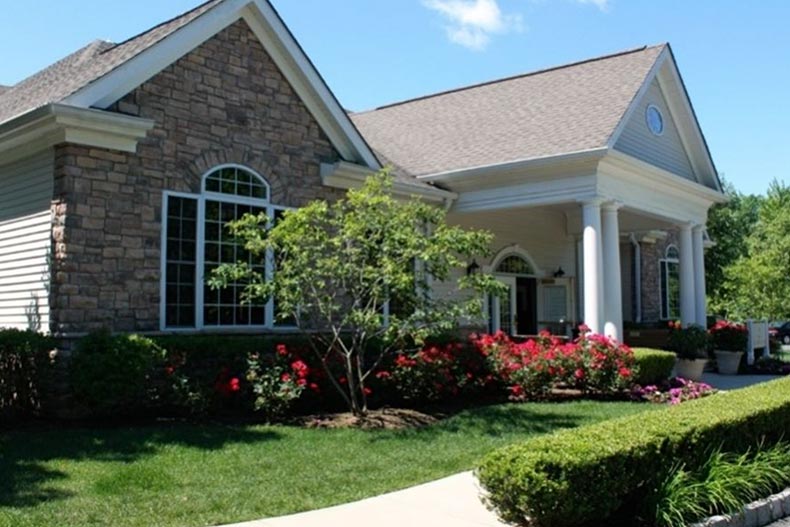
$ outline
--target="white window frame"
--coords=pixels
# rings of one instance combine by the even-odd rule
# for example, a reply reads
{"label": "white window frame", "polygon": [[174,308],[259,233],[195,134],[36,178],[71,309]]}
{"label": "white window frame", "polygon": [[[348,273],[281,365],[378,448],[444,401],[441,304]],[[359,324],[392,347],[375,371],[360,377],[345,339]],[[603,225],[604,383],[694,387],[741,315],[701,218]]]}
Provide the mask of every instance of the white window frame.
{"label": "white window frame", "polygon": [[[201,177],[201,193],[196,194],[166,190],[162,195],[160,274],[160,330],[175,333],[214,332],[252,332],[264,330],[289,332],[296,328],[291,325],[276,325],[274,318],[274,299],[269,299],[265,306],[265,317],[263,325],[205,325],[204,320],[205,218],[207,200],[253,206],[265,209],[270,222],[274,221],[276,212],[281,211],[293,210],[293,208],[271,204],[271,188],[266,179],[254,170],[243,165],[233,164],[224,164],[213,167]],[[195,327],[168,327],[166,323],[167,312],[166,293],[168,206],[170,197],[196,200],[197,204],[197,220],[195,272]],[[206,179],[217,171],[226,168],[234,168],[243,170],[257,177],[265,185],[267,192],[267,199],[256,198],[206,191]],[[270,250],[265,254],[265,277],[267,281],[273,277],[273,256]]]}

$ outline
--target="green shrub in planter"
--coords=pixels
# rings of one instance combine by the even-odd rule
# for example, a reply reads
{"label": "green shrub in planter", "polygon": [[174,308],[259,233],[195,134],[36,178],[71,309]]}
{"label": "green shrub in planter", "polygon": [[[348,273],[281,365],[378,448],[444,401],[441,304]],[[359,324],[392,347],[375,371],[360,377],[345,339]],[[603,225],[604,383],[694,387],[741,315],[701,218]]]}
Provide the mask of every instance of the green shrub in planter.
{"label": "green shrub in planter", "polygon": [[675,364],[676,355],[674,353],[647,348],[634,348],[633,350],[636,363],[636,373],[634,383],[643,386],[658,384],[669,379]]}
{"label": "green shrub in planter", "polygon": [[107,331],[99,331],[86,336],[78,342],[70,364],[71,387],[77,400],[95,415],[127,415],[140,413],[160,404],[160,400],[164,381],[157,378],[157,373],[162,371],[166,352],[152,339],[136,335],[112,335]]}
{"label": "green shrub in planter", "polygon": [[644,502],[675,463],[684,463],[691,471],[705,460],[704,452],[721,444],[724,451],[743,452],[763,442],[770,444],[780,441],[790,428],[790,379],[781,379],[743,389],[722,393],[644,414],[629,416],[586,427],[558,432],[495,451],[486,457],[478,469],[479,480],[489,493],[489,500],[505,521],[525,523],[543,527],[569,527],[587,524],[606,525],[607,519],[627,504],[633,506]]}
{"label": "green shrub in planter", "polygon": [[53,339],[30,330],[4,329],[0,331],[0,419],[4,420],[26,417],[37,414],[41,409],[43,391],[47,389],[52,361],[49,353],[56,347]]}

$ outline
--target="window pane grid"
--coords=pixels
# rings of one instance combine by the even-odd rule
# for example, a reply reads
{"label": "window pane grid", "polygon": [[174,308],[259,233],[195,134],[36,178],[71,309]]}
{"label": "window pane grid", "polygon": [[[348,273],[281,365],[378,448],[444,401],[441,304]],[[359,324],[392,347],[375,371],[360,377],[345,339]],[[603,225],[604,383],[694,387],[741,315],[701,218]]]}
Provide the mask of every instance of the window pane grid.
{"label": "window pane grid", "polygon": [[[204,268],[205,276],[209,276],[219,265],[245,261],[257,272],[263,274],[265,269],[264,261],[256,260],[226,228],[227,222],[242,218],[246,214],[258,214],[267,212],[266,208],[235,203],[212,200],[207,200],[205,204],[206,209],[205,222],[206,239],[204,257]],[[204,301],[203,314],[205,326],[254,326],[265,325],[265,304],[255,303],[243,303],[242,298],[245,284],[237,282],[229,284],[224,288],[215,291],[204,285]]]}
{"label": "window pane grid", "polygon": [[217,170],[206,177],[205,185],[206,191],[265,200],[268,200],[268,188],[258,176],[244,169],[233,167],[228,167]]}
{"label": "window pane grid", "polygon": [[168,202],[168,219],[166,244],[165,293],[166,325],[170,327],[194,327],[195,323],[196,248],[197,200],[187,198],[171,197]]}

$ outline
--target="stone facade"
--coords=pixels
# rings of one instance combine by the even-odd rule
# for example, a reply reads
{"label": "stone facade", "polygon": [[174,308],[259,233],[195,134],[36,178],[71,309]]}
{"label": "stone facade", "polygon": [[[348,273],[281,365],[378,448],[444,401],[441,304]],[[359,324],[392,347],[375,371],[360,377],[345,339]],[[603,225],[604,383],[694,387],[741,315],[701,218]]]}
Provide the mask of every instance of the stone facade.
{"label": "stone facade", "polygon": [[659,239],[654,243],[641,243],[641,259],[642,281],[641,285],[642,295],[642,322],[656,322],[661,320],[660,272],[660,266],[659,261],[664,258],[668,246],[672,244],[677,245],[677,233],[671,230],[665,239]]}
{"label": "stone facade", "polygon": [[155,331],[159,328],[162,191],[168,190],[199,194],[202,175],[217,165],[234,162],[251,168],[266,177],[271,187],[271,199],[274,204],[297,207],[317,198],[336,199],[342,192],[322,186],[319,172],[321,162],[335,162],[339,157],[320,127],[243,20],[222,31],[116,103],[111,110],[155,120],[156,125],[134,154],[64,144],[56,146],[53,209],[53,271],[51,291],[52,332],[69,335],[104,327],[117,331]]}

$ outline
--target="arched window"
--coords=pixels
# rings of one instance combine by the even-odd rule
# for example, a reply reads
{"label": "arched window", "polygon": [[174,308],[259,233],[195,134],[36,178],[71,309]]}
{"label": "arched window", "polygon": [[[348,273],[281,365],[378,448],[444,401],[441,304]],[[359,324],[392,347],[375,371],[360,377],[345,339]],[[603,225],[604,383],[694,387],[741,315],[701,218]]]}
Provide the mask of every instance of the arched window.
{"label": "arched window", "polygon": [[679,307],[680,303],[679,252],[675,245],[668,245],[663,256],[665,257],[659,260],[659,284],[661,305],[660,308],[660,317],[664,320],[676,320],[680,315]]}
{"label": "arched window", "polygon": [[495,273],[508,274],[534,275],[535,271],[527,260],[517,255],[510,255],[501,260],[496,269]]}
{"label": "arched window", "polygon": [[221,165],[204,174],[200,195],[166,192],[164,197],[163,214],[161,329],[246,328],[275,326],[273,302],[253,304],[242,302],[243,283],[234,283],[221,290],[212,290],[205,283],[214,269],[225,263],[245,262],[253,269],[269,279],[272,273],[271,254],[265,257],[253,256],[228,231],[227,224],[248,214],[263,215],[271,222],[276,222],[286,208],[270,204],[270,187],[262,176],[249,168],[239,165]]}

